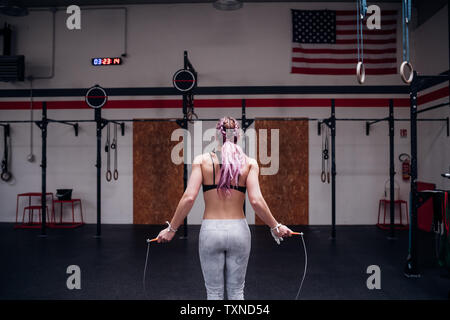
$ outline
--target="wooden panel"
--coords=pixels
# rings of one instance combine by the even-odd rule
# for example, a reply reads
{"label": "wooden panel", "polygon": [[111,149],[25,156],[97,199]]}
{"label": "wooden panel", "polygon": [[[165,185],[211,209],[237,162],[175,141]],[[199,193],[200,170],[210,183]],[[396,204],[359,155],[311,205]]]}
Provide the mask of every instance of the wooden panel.
{"label": "wooden panel", "polygon": [[159,122],[134,122],[133,128],[133,224],[163,224],[172,217],[179,200],[182,195],[184,190],[183,179],[183,164],[175,165],[171,160],[171,152],[174,146],[178,144],[178,141],[171,141],[171,135],[174,130],[180,128],[176,123],[167,121]]}
{"label": "wooden panel", "polygon": [[[309,184],[309,164],[308,166],[309,152],[308,146],[309,137],[308,121],[300,118],[297,120],[288,121],[278,120],[256,120],[255,123],[258,139],[257,154],[259,155],[260,134],[259,129],[267,129],[267,153],[270,158],[271,135],[269,129],[279,129],[279,171],[274,175],[262,175],[261,170],[264,166],[269,168],[270,164],[262,164],[258,155],[258,163],[260,167],[260,183],[262,193],[274,217],[280,222],[287,225],[307,225],[309,220],[308,214]],[[256,216],[255,223],[260,225],[264,223]]]}

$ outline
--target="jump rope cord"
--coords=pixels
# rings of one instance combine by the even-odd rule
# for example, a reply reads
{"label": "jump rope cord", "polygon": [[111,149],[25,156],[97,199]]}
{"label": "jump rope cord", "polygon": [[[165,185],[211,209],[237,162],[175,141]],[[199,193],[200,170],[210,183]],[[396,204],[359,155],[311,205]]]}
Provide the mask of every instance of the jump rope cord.
{"label": "jump rope cord", "polygon": [[307,252],[305,242],[303,236],[303,234],[300,234],[303,245],[304,252],[305,256],[305,262],[304,271],[300,286],[297,293],[295,300],[298,300],[299,295],[300,295],[304,280],[305,280],[305,278],[307,270]]}
{"label": "jump rope cord", "polygon": [[150,246],[150,242],[148,241],[147,241],[147,248],[145,264],[144,268],[143,277],[143,284],[144,294],[146,291],[146,274],[148,263],[149,250]]}
{"label": "jump rope cord", "polygon": [[[295,300],[298,300],[299,295],[300,295],[303,284],[306,276],[307,268],[307,260],[308,262],[307,256],[307,252],[305,243],[302,232],[300,234],[303,246],[305,257],[305,263],[304,270],[301,282]],[[151,242],[152,241],[147,240],[147,245],[146,258],[144,267],[143,278],[143,286],[144,294],[146,291],[146,274],[148,263],[149,250]]]}

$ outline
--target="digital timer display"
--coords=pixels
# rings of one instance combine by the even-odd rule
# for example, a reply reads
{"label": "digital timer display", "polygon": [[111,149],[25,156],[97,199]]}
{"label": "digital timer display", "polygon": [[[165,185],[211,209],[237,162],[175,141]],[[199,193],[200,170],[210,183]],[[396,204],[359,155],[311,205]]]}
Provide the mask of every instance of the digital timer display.
{"label": "digital timer display", "polygon": [[92,65],[95,66],[116,65],[121,65],[122,63],[122,58],[118,57],[111,58],[109,57],[105,57],[103,58],[93,58],[92,61]]}

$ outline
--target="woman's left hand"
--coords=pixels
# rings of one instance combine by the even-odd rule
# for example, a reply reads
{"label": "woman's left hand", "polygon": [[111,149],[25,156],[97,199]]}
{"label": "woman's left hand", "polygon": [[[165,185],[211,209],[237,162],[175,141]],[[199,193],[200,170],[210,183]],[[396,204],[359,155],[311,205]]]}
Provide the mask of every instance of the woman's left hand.
{"label": "woman's left hand", "polygon": [[278,232],[274,233],[278,236],[283,238],[286,237],[291,237],[292,235],[292,230],[287,227],[288,226],[282,225],[278,228]]}
{"label": "woman's left hand", "polygon": [[283,238],[286,237],[291,237],[292,235],[292,230],[291,230],[287,227],[284,225],[279,225],[279,227],[275,229],[271,230],[273,229],[270,230],[273,237],[277,244],[280,244],[280,241],[283,241]]}
{"label": "woman's left hand", "polygon": [[168,242],[172,240],[175,234],[175,232],[171,231],[167,228],[165,229],[164,229],[158,234],[157,238],[157,242],[160,243],[164,243]]}

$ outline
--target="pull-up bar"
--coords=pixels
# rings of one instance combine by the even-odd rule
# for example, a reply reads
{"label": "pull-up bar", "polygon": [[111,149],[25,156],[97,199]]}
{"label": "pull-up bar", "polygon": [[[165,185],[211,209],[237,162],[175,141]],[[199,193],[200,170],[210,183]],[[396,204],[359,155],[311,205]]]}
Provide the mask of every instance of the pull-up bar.
{"label": "pull-up bar", "polygon": [[[417,114],[425,112],[439,108],[446,106],[449,106],[450,108],[449,102],[445,102],[447,103],[442,103],[437,105],[425,108],[418,111],[417,110]],[[419,120],[418,118],[417,120]]]}
{"label": "pull-up bar", "polygon": [[[59,123],[71,126],[74,128],[75,132],[75,136],[79,136],[78,135],[79,124],[77,123],[72,123],[69,121],[59,120],[47,119],[47,122],[58,123]],[[39,123],[42,121],[36,121],[36,123],[39,127]]]}

